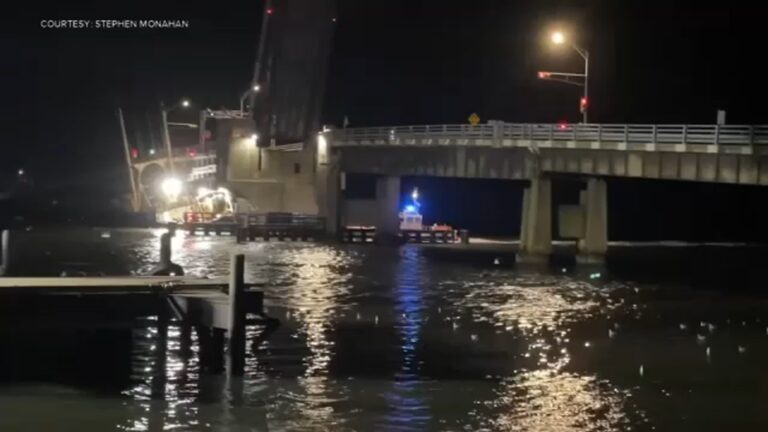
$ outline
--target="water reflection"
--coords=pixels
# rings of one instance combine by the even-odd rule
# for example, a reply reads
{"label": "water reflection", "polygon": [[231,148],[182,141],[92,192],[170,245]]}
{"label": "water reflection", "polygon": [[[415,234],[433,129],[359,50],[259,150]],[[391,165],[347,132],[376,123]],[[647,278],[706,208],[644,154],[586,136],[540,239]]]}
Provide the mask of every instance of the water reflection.
{"label": "water reflection", "polygon": [[510,276],[490,280],[469,282],[449,281],[442,283],[442,289],[463,294],[454,296],[457,303],[455,310],[463,312],[470,311],[474,321],[487,322],[510,331],[516,329],[527,335],[535,334],[548,329],[565,328],[569,322],[587,319],[591,316],[609,313],[616,303],[608,290],[600,289],[588,283],[563,277],[555,279],[543,279],[533,285],[526,277],[517,277],[511,275],[511,281],[506,281]]}
{"label": "water reflection", "polygon": [[386,430],[423,430],[430,419],[429,407],[426,403],[422,388],[423,380],[419,373],[419,362],[417,352],[423,317],[422,313],[424,308],[423,291],[427,281],[424,277],[424,260],[419,247],[403,247],[401,251],[399,263],[396,267],[395,285],[393,289],[395,321],[395,326],[400,336],[402,356],[401,367],[395,375],[392,390],[383,395],[391,409],[385,419]]}
{"label": "water reflection", "polygon": [[133,330],[133,349],[131,373],[132,386],[122,393],[133,400],[133,404],[129,405],[136,413],[124,423],[117,425],[117,430],[134,431],[159,430],[176,430],[198,426],[198,408],[196,404],[197,399],[199,371],[199,347],[195,333],[176,325],[164,325],[158,321],[157,317],[150,317],[139,322],[140,327]]}
{"label": "water reflection", "polygon": [[333,273],[334,267],[343,265],[348,258],[338,250],[330,247],[293,247],[289,254],[278,254],[272,257],[271,265],[280,267],[291,279],[282,281],[286,286],[269,291],[270,298],[279,298],[280,308],[273,310],[287,309],[285,325],[295,332],[294,338],[303,338],[308,350],[302,361],[303,371],[297,378],[297,388],[286,391],[273,401],[275,409],[282,411],[280,417],[286,419],[286,429],[313,428],[320,430],[331,430],[342,427],[343,419],[338,416],[334,406],[348,398],[348,391],[344,384],[334,380],[330,375],[330,363],[333,357],[335,342],[328,334],[345,316],[341,301],[349,292],[344,279]]}
{"label": "water reflection", "polygon": [[[121,430],[495,430],[535,431],[656,429],[663,430],[700,430],[736,421],[739,430],[763,430],[768,417],[761,404],[768,394],[759,384],[768,355],[768,338],[764,320],[768,302],[757,296],[739,298],[710,292],[696,292],[680,287],[643,286],[618,279],[604,269],[579,272],[569,269],[533,270],[493,264],[493,256],[451,255],[447,250],[418,247],[383,248],[296,243],[252,243],[236,246],[230,238],[188,236],[180,232],[173,241],[174,257],[190,275],[225,275],[231,251],[246,253],[247,280],[263,282],[269,313],[284,323],[258,351],[247,355],[245,378],[233,379],[200,373],[196,334],[192,332],[187,350],[183,330],[172,322],[165,334],[156,320],[144,323],[134,331],[130,384],[123,393],[104,398],[80,392],[70,398],[83,419],[109,412],[109,424]],[[157,260],[158,232],[130,238],[113,231],[114,250],[131,251],[124,261],[130,269],[150,268]],[[51,413],[62,403],[59,398],[37,397],[29,406]],[[26,396],[0,387],[0,402],[4,408]],[[0,430],[8,430],[8,415],[0,416]],[[253,340],[261,329],[248,327],[248,340]],[[734,421],[733,411],[746,413]]]}
{"label": "water reflection", "polygon": [[630,423],[625,411],[629,391],[619,389],[604,381],[600,381],[592,376],[581,376],[554,368],[525,372],[517,376],[505,378],[498,386],[496,398],[484,404],[497,414],[492,418],[481,421],[485,426],[494,430],[538,432],[552,432],[577,430],[588,431],[628,430]]}

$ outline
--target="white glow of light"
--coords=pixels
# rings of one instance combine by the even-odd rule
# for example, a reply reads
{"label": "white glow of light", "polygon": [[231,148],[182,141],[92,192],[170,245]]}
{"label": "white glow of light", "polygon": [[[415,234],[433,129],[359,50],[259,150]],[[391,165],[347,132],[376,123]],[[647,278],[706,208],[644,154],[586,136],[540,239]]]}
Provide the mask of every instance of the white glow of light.
{"label": "white glow of light", "polygon": [[258,134],[255,133],[251,135],[251,138],[250,138],[253,145],[256,146],[258,139]]}
{"label": "white glow of light", "polygon": [[25,170],[23,169],[19,169],[17,172],[19,176],[23,176],[25,174]]}
{"label": "white glow of light", "polygon": [[155,155],[156,151],[154,148],[150,148],[149,150],[149,154],[151,155]]}
{"label": "white glow of light", "polygon": [[562,32],[558,31],[552,33],[551,38],[551,39],[554,44],[561,44],[565,42],[565,36]]}
{"label": "white glow of light", "polygon": [[183,100],[181,104],[182,104],[182,107],[189,107],[190,103],[187,99]]}
{"label": "white glow of light", "polygon": [[161,189],[165,196],[171,201],[175,201],[178,197],[183,189],[183,185],[182,181],[177,178],[173,177],[168,177],[163,180],[161,184]]}

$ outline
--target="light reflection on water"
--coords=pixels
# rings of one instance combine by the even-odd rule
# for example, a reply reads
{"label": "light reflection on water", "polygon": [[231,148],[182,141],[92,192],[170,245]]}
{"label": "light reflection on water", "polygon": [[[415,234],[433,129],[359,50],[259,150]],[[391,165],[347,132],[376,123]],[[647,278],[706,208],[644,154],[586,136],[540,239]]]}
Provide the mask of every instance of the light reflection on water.
{"label": "light reflection on water", "polygon": [[[243,379],[201,374],[196,333],[192,330],[187,351],[179,326],[171,322],[165,344],[156,321],[151,320],[133,330],[130,383],[121,394],[98,398],[84,391],[71,400],[84,402],[70,409],[86,417],[97,403],[110,405],[110,420],[116,430],[416,430],[591,431],[653,429],[656,425],[695,430],[706,429],[714,415],[701,408],[734,400],[749,414],[742,425],[753,426],[768,422],[758,403],[768,391],[748,384],[763,371],[768,347],[765,324],[758,321],[766,309],[762,299],[718,299],[717,308],[711,307],[712,294],[677,290],[665,291],[628,282],[595,277],[592,269],[581,275],[568,272],[497,266],[488,257],[468,255],[455,259],[423,247],[383,248],[296,243],[253,243],[235,246],[230,238],[179,236],[173,239],[174,259],[190,274],[200,276],[225,275],[231,251],[246,253],[247,280],[265,282],[265,299],[269,314],[282,320],[282,326],[254,353],[249,352]],[[133,269],[146,270],[157,261],[157,233],[111,237],[122,250],[131,250],[125,260]],[[23,403],[25,392],[0,386],[0,403]],[[731,381],[751,390],[721,394],[706,390]],[[0,417],[0,430],[23,424]],[[261,329],[249,326],[246,337],[252,341]],[[671,406],[658,398],[676,398]]]}
{"label": "light reflection on water", "polygon": [[578,430],[588,431],[617,430],[626,430],[631,426],[625,411],[630,392],[620,390],[606,382],[600,382],[593,377],[583,376],[551,369],[542,369],[523,373],[517,376],[503,379],[498,386],[496,399],[484,402],[486,406],[499,413],[495,416],[481,419],[480,423],[493,430],[515,430],[537,432],[554,432]]}

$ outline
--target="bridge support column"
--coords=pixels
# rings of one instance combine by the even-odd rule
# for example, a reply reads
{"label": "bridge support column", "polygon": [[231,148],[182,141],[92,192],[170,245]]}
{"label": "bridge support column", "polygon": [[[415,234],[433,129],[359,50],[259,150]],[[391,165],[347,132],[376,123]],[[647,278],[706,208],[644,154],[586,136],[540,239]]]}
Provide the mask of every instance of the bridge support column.
{"label": "bridge support column", "polygon": [[587,189],[581,192],[581,203],[584,213],[584,237],[578,241],[578,249],[577,262],[582,263],[598,264],[603,263],[608,244],[607,225],[607,186],[605,180],[596,178],[590,178],[587,182]]}
{"label": "bridge support column", "polygon": [[338,235],[339,231],[341,192],[341,178],[342,174],[339,169],[339,162],[335,159],[331,159],[329,163],[318,164],[315,185],[315,189],[317,204],[320,216],[325,218],[325,231],[327,235],[334,237]]}
{"label": "bridge support column", "polygon": [[532,179],[530,185],[524,192],[520,244],[517,256],[517,261],[523,263],[544,263],[548,261],[551,250],[551,179],[539,177]]}
{"label": "bridge support column", "polygon": [[399,210],[401,181],[400,177],[394,176],[383,176],[376,179],[376,204],[377,208],[376,231],[375,242],[381,244],[390,244],[397,243],[399,239]]}

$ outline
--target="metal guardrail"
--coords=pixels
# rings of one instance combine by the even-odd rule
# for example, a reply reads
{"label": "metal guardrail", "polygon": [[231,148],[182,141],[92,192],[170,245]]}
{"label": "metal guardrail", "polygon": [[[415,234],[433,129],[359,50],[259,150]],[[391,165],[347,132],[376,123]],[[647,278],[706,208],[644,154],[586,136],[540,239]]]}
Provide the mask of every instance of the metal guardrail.
{"label": "metal guardrail", "polygon": [[317,216],[311,215],[287,213],[236,213],[237,222],[239,226],[256,227],[304,228],[309,229],[323,230],[325,226],[325,218]]}
{"label": "metal guardrail", "polygon": [[[174,160],[184,159],[191,160],[195,160],[211,158],[216,158],[216,150],[209,147],[205,148],[196,144],[195,146],[181,147],[174,147],[172,150]],[[154,154],[150,154],[146,152],[142,153],[136,158],[131,159],[135,163],[150,162],[150,161],[167,159],[167,152],[162,148],[156,149]]]}
{"label": "metal guardrail", "polygon": [[402,140],[415,139],[464,139],[500,141],[507,140],[578,141],[662,144],[740,145],[768,145],[768,125],[667,125],[613,124],[525,124],[494,122],[480,125],[454,124],[338,129],[333,131],[333,145],[347,145],[367,141],[367,144],[393,144],[408,145]]}
{"label": "metal guardrail", "polygon": [[285,229],[296,228],[312,229],[323,230],[325,226],[325,218],[312,215],[288,213],[239,213],[232,215],[220,215],[210,212],[185,212],[183,218],[184,224],[191,225],[199,224],[226,225],[234,225],[242,227],[252,227],[285,228]]}

